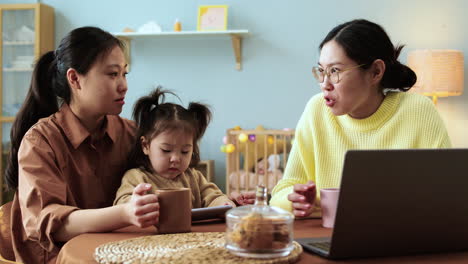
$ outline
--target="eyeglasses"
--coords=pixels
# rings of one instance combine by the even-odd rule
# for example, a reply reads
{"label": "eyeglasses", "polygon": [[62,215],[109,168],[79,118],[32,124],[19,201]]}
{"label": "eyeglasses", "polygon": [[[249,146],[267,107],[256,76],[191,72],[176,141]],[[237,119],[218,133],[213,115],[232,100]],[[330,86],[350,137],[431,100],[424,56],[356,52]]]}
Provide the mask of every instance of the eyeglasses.
{"label": "eyeglasses", "polygon": [[334,67],[325,69],[320,67],[313,67],[312,70],[313,75],[317,80],[319,83],[323,83],[325,78],[325,76],[327,76],[331,83],[335,84],[339,83],[340,79],[340,73],[364,66],[366,64],[362,64],[355,66],[341,70]]}

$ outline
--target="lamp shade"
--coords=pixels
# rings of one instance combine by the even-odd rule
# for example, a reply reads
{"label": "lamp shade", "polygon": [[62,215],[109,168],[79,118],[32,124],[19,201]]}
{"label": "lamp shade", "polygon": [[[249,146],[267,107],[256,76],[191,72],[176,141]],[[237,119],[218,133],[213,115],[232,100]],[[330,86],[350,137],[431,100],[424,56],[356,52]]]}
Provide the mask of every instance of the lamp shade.
{"label": "lamp shade", "polygon": [[438,97],[457,96],[463,94],[464,84],[464,63],[463,54],[461,51],[453,50],[416,50],[408,53],[408,66],[416,73],[417,81],[413,88],[415,92],[429,96]]}

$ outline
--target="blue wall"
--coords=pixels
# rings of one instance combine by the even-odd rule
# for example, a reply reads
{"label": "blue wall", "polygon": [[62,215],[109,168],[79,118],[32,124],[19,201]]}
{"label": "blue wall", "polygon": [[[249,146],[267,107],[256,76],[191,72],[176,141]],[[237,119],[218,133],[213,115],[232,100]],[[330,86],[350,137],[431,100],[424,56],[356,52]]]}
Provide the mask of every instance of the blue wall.
{"label": "blue wall", "polygon": [[[468,2],[461,0],[405,0],[385,1],[365,0],[341,1],[337,0],[323,1],[298,0],[294,1],[246,0],[191,1],[187,0],[140,0],[136,1],[120,0],[45,0],[40,1],[55,8],[56,45],[67,32],[76,27],[91,25],[98,26],[111,32],[117,32],[128,26],[134,29],[151,20],[155,20],[166,30],[172,30],[174,19],[179,18],[182,23],[183,30],[196,30],[197,6],[207,4],[229,4],[229,29],[249,29],[252,34],[243,40],[243,71],[236,71],[230,39],[221,37],[203,37],[143,38],[132,42],[132,67],[128,77],[129,89],[123,115],[129,118],[133,102],[159,84],[178,93],[185,105],[190,101],[200,101],[210,104],[214,112],[214,118],[201,144],[202,159],[215,159],[216,171],[216,181],[220,187],[224,187],[225,156],[219,150],[226,129],[238,125],[244,128],[253,128],[260,124],[270,128],[294,127],[308,98],[320,91],[309,70],[318,60],[318,45],[327,32],[337,24],[356,18],[364,18],[382,24],[395,43],[407,44],[400,57],[402,62],[406,62],[407,52],[414,49],[458,49],[468,54],[468,37],[466,33],[468,22],[465,18]],[[446,123],[455,146],[468,148],[468,90],[463,96],[439,99],[438,108]],[[28,1],[0,1],[0,3],[28,3]]]}

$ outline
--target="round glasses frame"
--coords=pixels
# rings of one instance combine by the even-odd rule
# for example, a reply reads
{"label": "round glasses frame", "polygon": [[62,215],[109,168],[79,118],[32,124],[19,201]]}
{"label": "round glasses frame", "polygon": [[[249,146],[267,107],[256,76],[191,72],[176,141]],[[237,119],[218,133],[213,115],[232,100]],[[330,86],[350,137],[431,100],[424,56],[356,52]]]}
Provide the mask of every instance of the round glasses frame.
{"label": "round glasses frame", "polygon": [[330,82],[334,84],[335,84],[339,83],[340,79],[339,74],[344,72],[364,66],[366,64],[362,64],[354,66],[344,69],[340,70],[332,68],[326,68],[324,69],[320,67],[316,66],[312,68],[312,73],[315,78],[319,83],[323,83],[325,79],[325,76],[327,76]]}

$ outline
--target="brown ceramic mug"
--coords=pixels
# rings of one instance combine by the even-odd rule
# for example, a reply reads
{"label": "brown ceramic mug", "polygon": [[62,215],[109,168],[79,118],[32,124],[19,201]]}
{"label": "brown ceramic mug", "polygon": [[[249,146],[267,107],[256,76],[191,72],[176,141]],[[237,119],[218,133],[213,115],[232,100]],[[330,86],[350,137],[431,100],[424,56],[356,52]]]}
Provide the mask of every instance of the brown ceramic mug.
{"label": "brown ceramic mug", "polygon": [[174,233],[191,232],[191,206],[192,208],[191,191],[189,188],[167,188],[165,189],[158,189],[154,192],[158,195],[158,200],[160,208],[159,222],[156,226],[159,233]]}

